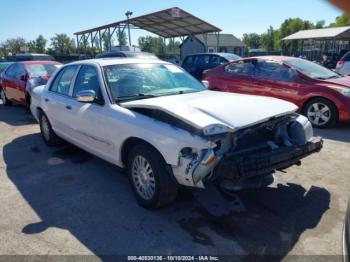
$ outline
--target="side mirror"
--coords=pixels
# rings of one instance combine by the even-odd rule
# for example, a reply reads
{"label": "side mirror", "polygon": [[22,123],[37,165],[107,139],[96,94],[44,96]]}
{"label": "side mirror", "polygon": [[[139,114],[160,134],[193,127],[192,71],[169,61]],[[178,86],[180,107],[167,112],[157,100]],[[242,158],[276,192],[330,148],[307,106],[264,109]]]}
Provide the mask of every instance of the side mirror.
{"label": "side mirror", "polygon": [[96,101],[96,94],[94,90],[85,90],[78,92],[76,96],[76,100],[79,102],[86,103],[92,103]]}

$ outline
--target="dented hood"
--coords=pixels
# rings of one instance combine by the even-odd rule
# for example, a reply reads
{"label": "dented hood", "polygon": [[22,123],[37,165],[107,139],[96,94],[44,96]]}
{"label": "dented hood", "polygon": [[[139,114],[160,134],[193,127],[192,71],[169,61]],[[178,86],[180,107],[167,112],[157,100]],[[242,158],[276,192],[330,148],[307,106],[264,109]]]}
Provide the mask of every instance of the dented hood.
{"label": "dented hood", "polygon": [[225,125],[234,130],[263,122],[275,116],[280,116],[297,111],[297,106],[289,102],[274,98],[259,96],[228,93],[213,91],[201,91],[203,92],[165,96],[147,99],[130,101],[122,103],[122,106],[130,109],[137,108],[145,108],[163,111],[195,127],[200,129],[213,124],[220,124]]}

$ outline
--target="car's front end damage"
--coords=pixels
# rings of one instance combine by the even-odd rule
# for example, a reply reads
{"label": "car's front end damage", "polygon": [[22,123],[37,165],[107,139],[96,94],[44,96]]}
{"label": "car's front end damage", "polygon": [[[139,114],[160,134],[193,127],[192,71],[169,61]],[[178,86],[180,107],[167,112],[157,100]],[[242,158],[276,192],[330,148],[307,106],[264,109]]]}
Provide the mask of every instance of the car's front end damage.
{"label": "car's front end damage", "polygon": [[321,138],[313,137],[312,127],[308,120],[304,117],[296,114],[291,114],[285,116],[274,118],[262,123],[232,132],[210,136],[208,138],[210,142],[210,147],[199,152],[194,152],[190,149],[186,149],[182,151],[179,157],[179,165],[173,169],[175,173],[182,173],[191,178],[194,187],[203,187],[205,181],[217,181],[223,186],[231,188],[241,188],[245,181],[251,179],[259,179],[269,175],[279,170],[283,170],[294,165],[300,165],[301,160],[309,155],[321,150],[323,143]]}
{"label": "car's front end damage", "polygon": [[[285,169],[291,166],[300,164],[300,160],[309,155],[321,150],[323,143],[322,139],[313,137],[312,125],[307,118],[296,113],[297,107],[293,104],[282,100],[266,97],[207,91],[197,93],[180,95],[128,102],[123,104],[127,108],[168,126],[169,130],[168,134],[171,141],[178,140],[178,144],[171,151],[167,143],[155,141],[155,147],[160,148],[159,152],[167,152],[164,156],[179,184],[187,186],[203,188],[206,181],[216,181],[228,188],[242,188],[247,180],[259,180],[272,174],[276,171]],[[186,136],[179,133],[174,135],[173,130],[181,130],[186,131]],[[177,158],[176,164],[172,159],[175,153]],[[196,146],[189,146],[193,141],[197,141]],[[186,147],[185,140],[189,141]]]}

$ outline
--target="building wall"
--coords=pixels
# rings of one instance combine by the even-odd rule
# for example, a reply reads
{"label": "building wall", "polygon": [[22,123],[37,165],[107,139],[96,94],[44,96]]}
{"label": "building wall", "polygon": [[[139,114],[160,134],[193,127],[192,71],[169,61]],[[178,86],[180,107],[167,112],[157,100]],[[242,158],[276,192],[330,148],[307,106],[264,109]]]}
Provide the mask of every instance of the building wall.
{"label": "building wall", "polygon": [[191,39],[189,36],[183,43],[181,47],[181,60],[183,60],[187,55],[199,53],[204,52],[206,52],[204,45],[198,40],[195,38]]}

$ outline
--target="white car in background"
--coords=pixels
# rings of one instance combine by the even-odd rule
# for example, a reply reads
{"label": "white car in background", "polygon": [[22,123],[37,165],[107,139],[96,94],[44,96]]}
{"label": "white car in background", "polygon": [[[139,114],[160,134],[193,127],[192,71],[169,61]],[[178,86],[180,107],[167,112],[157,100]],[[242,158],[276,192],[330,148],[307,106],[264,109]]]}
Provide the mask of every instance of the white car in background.
{"label": "white car in background", "polygon": [[350,76],[350,51],[346,53],[337,63],[335,71],[340,74],[343,75]]}
{"label": "white car in background", "polygon": [[139,203],[146,208],[154,208],[162,206],[174,200],[179,186],[204,188],[206,183],[216,181],[227,188],[244,188],[248,181],[256,181],[295,164],[300,164],[300,159],[320,150],[322,146],[322,139],[313,137],[313,131],[310,122],[304,117],[295,113],[297,108],[294,104],[273,98],[209,91],[199,82],[178,66],[159,60],[125,59],[101,59],[80,61],[66,65],[56,72],[46,85],[35,88],[32,94],[31,111],[40,124],[42,136],[47,145],[52,146],[56,145],[63,139],[103,159],[121,167],[126,167],[133,190]]}

